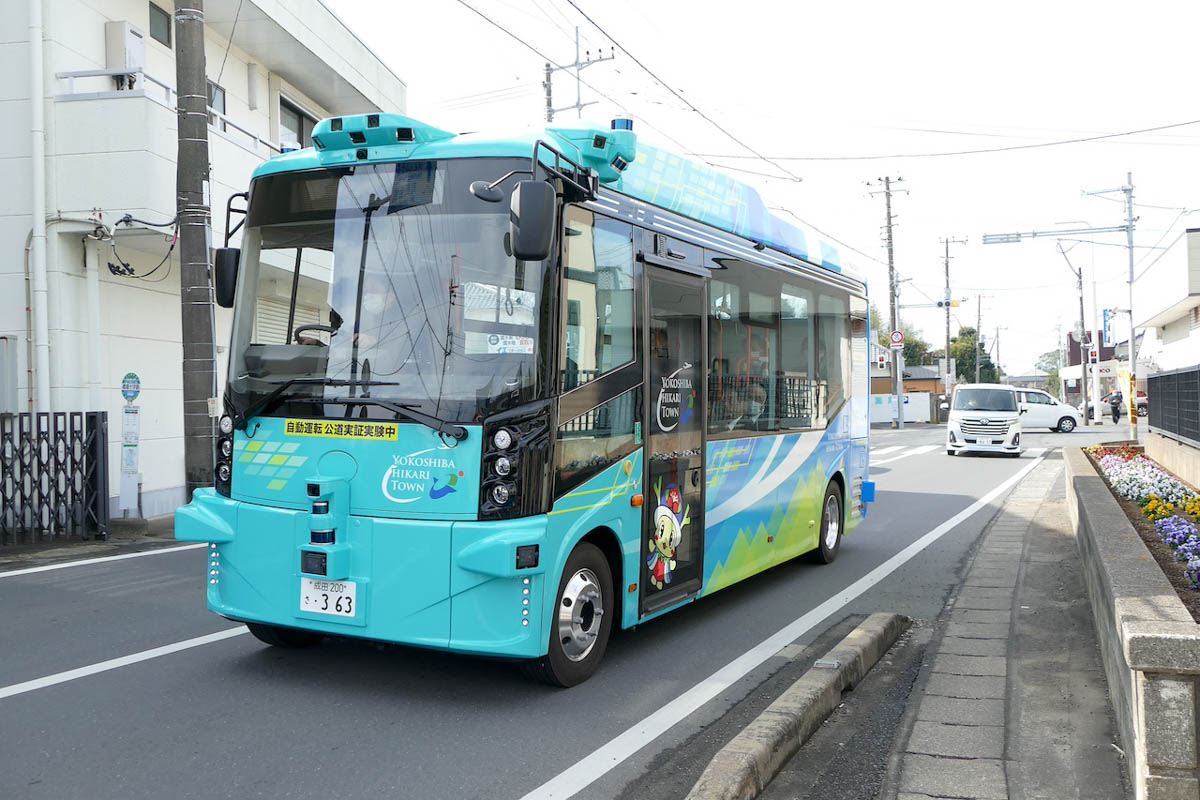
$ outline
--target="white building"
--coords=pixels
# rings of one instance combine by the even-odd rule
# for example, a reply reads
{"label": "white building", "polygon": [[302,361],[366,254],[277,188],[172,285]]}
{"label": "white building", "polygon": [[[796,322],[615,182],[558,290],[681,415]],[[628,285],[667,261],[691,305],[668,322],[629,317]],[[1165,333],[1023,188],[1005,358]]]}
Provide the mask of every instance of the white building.
{"label": "white building", "polygon": [[[6,4],[0,40],[0,69],[10,77],[0,89],[0,186],[0,347],[0,412],[108,410],[109,416],[111,495],[119,488],[121,377],[134,372],[141,380],[141,506],[145,517],[170,512],[184,500],[180,310],[177,250],[172,250],[177,146],[173,3],[130,0],[15,0]],[[313,122],[327,116],[378,110],[404,113],[407,87],[318,0],[206,0],[206,60],[209,82],[211,179],[214,247],[223,243],[227,197],[247,188],[251,170],[291,141],[306,144]],[[37,291],[37,239],[33,231],[37,171],[44,175],[46,294]],[[229,334],[229,312],[217,308],[216,321],[220,382]],[[29,41],[37,10],[41,11],[41,88],[34,91],[36,47]],[[31,93],[44,108],[44,160],[38,158]],[[48,338],[38,342],[38,302],[43,295]],[[48,376],[37,375],[38,354],[48,343]],[[99,224],[115,231],[113,240],[89,238]],[[163,225],[115,225],[124,215]],[[48,397],[36,397],[38,384],[48,384]]]}
{"label": "white building", "polygon": [[1151,357],[1159,370],[1169,370],[1200,365],[1200,229],[1189,229],[1186,233],[1186,257],[1180,257],[1178,253],[1169,253],[1135,282],[1135,311],[1138,318],[1138,327],[1152,330],[1157,342],[1148,346],[1157,348],[1148,354],[1145,346],[1139,353],[1139,368],[1143,358]]}

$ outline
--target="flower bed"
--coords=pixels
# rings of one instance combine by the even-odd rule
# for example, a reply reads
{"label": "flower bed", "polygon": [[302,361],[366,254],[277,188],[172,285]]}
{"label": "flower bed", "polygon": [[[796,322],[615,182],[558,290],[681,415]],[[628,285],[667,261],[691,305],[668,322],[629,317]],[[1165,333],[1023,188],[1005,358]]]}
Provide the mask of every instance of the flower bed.
{"label": "flower bed", "polygon": [[1129,446],[1112,447],[1097,446],[1084,449],[1096,465],[1133,525],[1195,619],[1200,623],[1200,494]]}

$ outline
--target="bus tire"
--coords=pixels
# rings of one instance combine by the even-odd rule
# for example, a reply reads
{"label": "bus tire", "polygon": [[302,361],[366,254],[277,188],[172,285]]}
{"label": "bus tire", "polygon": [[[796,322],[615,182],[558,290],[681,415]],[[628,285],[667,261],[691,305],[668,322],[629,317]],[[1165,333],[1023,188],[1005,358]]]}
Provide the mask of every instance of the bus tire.
{"label": "bus tire", "polygon": [[304,648],[313,645],[321,639],[322,635],[316,633],[290,628],[247,622],[247,627],[253,636],[262,642],[272,646],[290,649]]}
{"label": "bus tire", "polygon": [[820,564],[831,564],[838,555],[844,527],[844,514],[840,486],[834,481],[829,482],[821,504],[821,519],[818,546],[812,553],[812,560]]}
{"label": "bus tire", "polygon": [[588,679],[597,669],[606,649],[612,626],[615,603],[612,577],[608,562],[601,550],[591,543],[581,541],[572,552],[566,563],[556,592],[555,611],[548,636],[548,651],[545,656],[523,662],[522,671],[531,679],[559,687],[571,687]]}

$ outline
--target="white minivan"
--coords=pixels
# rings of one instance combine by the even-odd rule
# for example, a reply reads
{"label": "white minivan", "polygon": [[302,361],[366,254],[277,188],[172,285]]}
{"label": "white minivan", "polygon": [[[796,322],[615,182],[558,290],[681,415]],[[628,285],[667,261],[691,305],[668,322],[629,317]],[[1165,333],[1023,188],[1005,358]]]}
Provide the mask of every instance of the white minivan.
{"label": "white minivan", "polygon": [[1021,411],[1018,404],[1017,391],[1013,386],[997,384],[964,384],[956,387],[950,405],[947,426],[946,452],[948,456],[967,451],[1004,453],[1017,458],[1021,452]]}
{"label": "white minivan", "polygon": [[1044,391],[1029,389],[1018,389],[1018,404],[1023,415],[1022,424],[1024,428],[1047,428],[1053,431],[1069,433],[1082,424],[1082,415],[1077,409],[1059,401]]}

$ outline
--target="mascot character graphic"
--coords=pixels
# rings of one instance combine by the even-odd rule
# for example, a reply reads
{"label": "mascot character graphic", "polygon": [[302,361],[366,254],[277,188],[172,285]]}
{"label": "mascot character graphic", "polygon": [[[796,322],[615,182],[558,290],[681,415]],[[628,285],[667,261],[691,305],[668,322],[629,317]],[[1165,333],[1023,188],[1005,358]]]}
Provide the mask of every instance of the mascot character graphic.
{"label": "mascot character graphic", "polygon": [[677,485],[673,484],[668,485],[666,491],[662,491],[662,481],[661,476],[656,482],[654,488],[658,504],[654,512],[654,530],[648,542],[650,554],[647,561],[651,584],[660,590],[672,581],[673,570],[676,566],[675,554],[681,541],[684,527],[690,522],[689,506],[682,506],[681,493]]}

